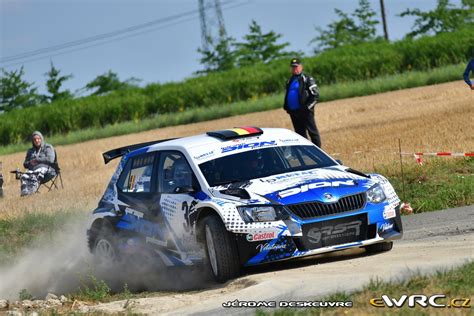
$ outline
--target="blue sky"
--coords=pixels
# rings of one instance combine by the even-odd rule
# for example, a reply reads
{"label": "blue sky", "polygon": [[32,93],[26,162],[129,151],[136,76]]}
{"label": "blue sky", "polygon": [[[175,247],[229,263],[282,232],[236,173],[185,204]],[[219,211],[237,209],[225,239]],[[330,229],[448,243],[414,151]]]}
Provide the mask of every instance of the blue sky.
{"label": "blue sky", "polygon": [[[45,92],[45,80],[44,73],[49,70],[51,60],[65,74],[73,74],[73,78],[65,83],[64,87],[74,91],[82,87],[98,75],[111,70],[117,73],[122,80],[131,77],[142,79],[141,85],[153,82],[178,81],[190,76],[202,67],[199,63],[200,54],[196,50],[201,44],[201,36],[199,20],[197,13],[183,19],[162,25],[141,34],[80,50],[55,56],[41,55],[44,59],[31,61],[9,66],[9,63],[1,63],[0,67],[10,70],[17,69],[24,65],[27,80],[35,83],[40,92]],[[0,59],[31,51],[93,36],[181,13],[197,10],[199,0],[0,0]],[[316,34],[314,26],[323,27],[335,19],[334,9],[338,8],[346,12],[352,12],[357,5],[358,0],[232,0],[223,6],[223,14],[228,35],[240,40],[248,31],[248,26],[253,18],[261,25],[264,32],[272,30],[283,35],[282,41],[290,42],[290,50],[301,50],[307,54],[311,53],[313,46],[308,43]],[[433,9],[437,0],[385,0],[390,40],[401,39],[411,28],[414,19],[396,17],[407,8]],[[379,13],[379,0],[370,0],[373,8]],[[378,27],[378,33],[382,35],[381,23]],[[452,3],[459,4],[461,0],[456,0]]]}

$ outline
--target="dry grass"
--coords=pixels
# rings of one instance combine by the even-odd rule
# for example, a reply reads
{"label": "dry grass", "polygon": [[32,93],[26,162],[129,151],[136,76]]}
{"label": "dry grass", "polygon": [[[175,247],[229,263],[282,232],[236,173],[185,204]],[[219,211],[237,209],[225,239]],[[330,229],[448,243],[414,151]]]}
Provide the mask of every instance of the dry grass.
{"label": "dry grass", "polygon": [[[382,165],[390,165],[397,166],[398,138],[402,139],[403,151],[474,151],[474,92],[469,91],[462,81],[450,83],[385,93],[377,95],[327,102],[319,105],[316,111],[316,118],[322,137],[323,147],[328,153],[332,153],[346,164],[359,169],[369,171]],[[100,153],[112,148],[151,140],[197,134],[205,131],[242,125],[292,128],[288,115],[282,109],[265,112],[254,113],[206,122],[166,128],[134,134],[64,146],[57,146],[57,150],[65,184],[65,190],[48,193],[43,193],[24,198],[19,198],[19,184],[11,174],[6,173],[5,198],[0,201],[0,218],[15,217],[27,212],[39,212],[52,213],[59,210],[70,209],[81,211],[90,211],[97,203],[118,162],[104,166]],[[25,154],[13,154],[0,157],[5,172],[21,166]]]}

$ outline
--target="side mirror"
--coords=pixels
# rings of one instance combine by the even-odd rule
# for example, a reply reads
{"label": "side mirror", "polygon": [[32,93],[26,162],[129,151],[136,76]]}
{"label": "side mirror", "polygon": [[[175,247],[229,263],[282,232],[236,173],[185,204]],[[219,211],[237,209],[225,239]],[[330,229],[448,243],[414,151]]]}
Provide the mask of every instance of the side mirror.
{"label": "side mirror", "polygon": [[179,186],[174,189],[174,193],[178,194],[195,193],[196,191],[196,189],[194,187],[190,186]]}
{"label": "side mirror", "polygon": [[336,162],[340,164],[341,165],[343,165],[343,163],[340,159],[336,159]]}

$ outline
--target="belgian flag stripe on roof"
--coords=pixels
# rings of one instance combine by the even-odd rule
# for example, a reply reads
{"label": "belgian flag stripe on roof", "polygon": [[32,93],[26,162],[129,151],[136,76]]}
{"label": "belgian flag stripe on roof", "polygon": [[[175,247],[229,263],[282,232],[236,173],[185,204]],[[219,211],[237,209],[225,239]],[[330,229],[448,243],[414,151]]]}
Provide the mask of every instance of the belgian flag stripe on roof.
{"label": "belgian flag stripe on roof", "polygon": [[256,127],[244,126],[246,127],[237,127],[230,129],[217,131],[207,132],[207,135],[210,136],[225,140],[227,140],[245,137],[261,135],[263,132],[260,128]]}

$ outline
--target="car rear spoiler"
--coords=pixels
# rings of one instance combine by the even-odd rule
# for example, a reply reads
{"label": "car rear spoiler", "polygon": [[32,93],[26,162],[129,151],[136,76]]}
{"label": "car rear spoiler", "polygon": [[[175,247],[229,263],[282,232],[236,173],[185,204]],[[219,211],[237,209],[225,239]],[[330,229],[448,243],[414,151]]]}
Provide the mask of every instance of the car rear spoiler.
{"label": "car rear spoiler", "polygon": [[102,154],[104,161],[105,165],[106,164],[112,160],[115,159],[135,150],[145,147],[160,143],[176,139],[177,138],[173,138],[169,139],[159,140],[154,141],[136,144],[122,147],[111,150],[106,152]]}

